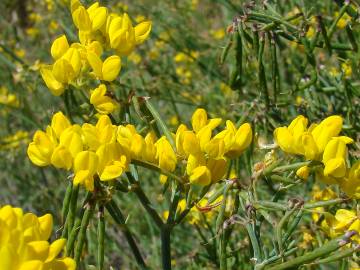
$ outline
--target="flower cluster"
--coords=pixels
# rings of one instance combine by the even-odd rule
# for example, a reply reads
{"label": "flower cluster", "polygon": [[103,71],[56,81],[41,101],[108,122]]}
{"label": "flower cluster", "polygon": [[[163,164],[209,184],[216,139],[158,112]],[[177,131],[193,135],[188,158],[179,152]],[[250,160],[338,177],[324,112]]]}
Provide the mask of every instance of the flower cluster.
{"label": "flower cluster", "polygon": [[308,127],[308,119],[301,115],[294,119],[288,127],[280,127],[275,129],[274,134],[275,140],[282,150],[287,153],[305,156],[306,160],[313,160],[320,161],[324,164],[323,175],[322,179],[327,182],[332,182],[336,179],[344,177],[346,173],[346,167],[345,162],[347,151],[346,145],[354,142],[351,138],[344,136],[338,136],[342,128],[343,119],[339,116],[330,116],[318,124],[313,124]]}
{"label": "flower cluster", "polygon": [[46,131],[36,131],[33,137],[33,141],[29,144],[27,152],[31,161],[38,166],[43,166],[52,165],[57,168],[74,171],[74,184],[84,184],[88,190],[94,190],[94,175],[97,174],[102,181],[110,180],[120,176],[127,167],[129,160],[129,151],[116,142],[116,133],[118,128],[112,124],[108,116],[105,115],[100,117],[96,125],[86,123],[81,126],[76,124],[72,125],[68,119],[60,112],[53,115],[51,125],[46,128]]}
{"label": "flower cluster", "polygon": [[189,130],[186,125],[182,124],[178,127],[175,137],[177,153],[180,160],[186,161],[186,172],[189,177],[190,182],[201,185],[207,185],[211,183],[215,183],[223,177],[227,168],[227,162],[229,158],[236,158],[249,146],[252,140],[252,130],[250,124],[246,123],[242,125],[237,129],[231,120],[226,120],[226,128],[214,136],[212,136],[214,129],[218,127],[222,121],[220,118],[208,119],[205,109],[197,109],[192,116],[192,130]]}
{"label": "flower cluster", "polygon": [[[42,77],[50,91],[57,96],[62,95],[68,84],[79,85],[83,84],[82,79],[90,74],[95,78],[101,81],[111,82],[117,78],[121,68],[121,56],[127,56],[134,50],[136,46],[144,42],[150,34],[151,28],[151,22],[146,20],[140,23],[134,27],[127,13],[120,15],[112,13],[105,7],[100,6],[98,1],[86,9],[78,0],[71,0],[71,9],[73,21],[78,30],[79,42],[69,44],[67,37],[63,35],[54,40],[51,47],[51,54],[54,61],[53,65],[45,65],[40,70]],[[105,110],[102,104],[104,93],[102,86],[100,95],[93,96],[91,102],[100,113],[111,113],[113,110]],[[105,59],[101,56],[105,54],[107,55],[112,54]]]}
{"label": "flower cluster", "polygon": [[[176,143],[175,150],[165,135],[159,138],[151,131],[144,136],[138,133],[133,125],[113,125],[109,117],[103,114],[99,119],[96,125],[86,123],[82,125],[73,124],[60,112],[56,113],[46,131],[36,131],[33,137],[33,141],[29,144],[27,153],[30,159],[35,165],[42,166],[52,165],[59,169],[74,170],[74,184],[84,184],[87,189],[91,191],[94,187],[94,176],[98,176],[101,181],[108,181],[116,178],[126,171],[131,160],[138,160],[153,164],[165,172],[174,172],[179,162],[186,165],[187,177],[190,183],[205,186],[218,181],[223,177],[226,171],[229,158],[236,158],[248,147],[252,139],[252,133],[251,126],[247,123],[243,124],[238,130],[231,121],[226,121],[226,129],[212,137],[213,130],[221,123],[221,119],[208,119],[206,111],[202,109],[197,109],[192,116],[192,124],[193,130],[189,130],[183,123],[179,126],[176,133],[172,135]],[[166,182],[167,177],[164,173],[160,178],[162,182]]]}
{"label": "flower cluster", "polygon": [[53,243],[49,243],[48,240],[51,234],[53,223],[52,216],[49,214],[39,217],[31,213],[24,214],[22,209],[12,207],[8,205],[0,208],[0,233],[1,237],[0,246],[0,269],[15,270],[43,269],[50,270],[75,270],[76,266],[75,261],[69,257],[57,258],[64,247],[66,240],[62,239],[55,240]]}

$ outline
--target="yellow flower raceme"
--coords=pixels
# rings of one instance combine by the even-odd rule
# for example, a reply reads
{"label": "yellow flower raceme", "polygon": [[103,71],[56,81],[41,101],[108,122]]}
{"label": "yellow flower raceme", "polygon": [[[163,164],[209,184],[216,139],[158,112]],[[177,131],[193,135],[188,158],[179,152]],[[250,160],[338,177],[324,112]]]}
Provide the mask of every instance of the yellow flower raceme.
{"label": "yellow flower raceme", "polygon": [[[249,124],[244,124],[238,130],[229,120],[225,130],[213,136],[214,129],[218,127],[221,122],[220,118],[208,119],[206,111],[202,109],[197,109],[192,116],[192,126],[194,130],[189,130],[182,123],[174,135],[175,149],[164,135],[158,139],[153,132],[147,133],[145,137],[137,132],[135,126],[129,124],[114,126],[107,115],[100,116],[96,125],[85,123],[81,126],[72,123],[60,112],[54,115],[50,126],[45,131],[36,131],[33,139],[28,148],[28,156],[33,163],[39,166],[53,165],[57,168],[74,171],[74,184],[83,184],[89,191],[94,189],[94,178],[98,177],[102,182],[117,178],[128,169],[128,165],[133,159],[150,163],[162,170],[170,173],[175,171],[178,165],[186,164],[186,172],[188,181],[192,184],[205,186],[216,183],[224,177],[228,167],[228,159],[236,157],[251,143],[252,132]],[[167,176],[161,175],[159,179],[163,182],[167,181]],[[101,85],[99,90],[106,91],[105,85]]]}
{"label": "yellow flower raceme", "polygon": [[117,178],[126,170],[130,161],[130,150],[118,143],[116,140],[117,127],[113,125],[107,116],[101,116],[95,126],[91,124],[86,123],[81,127],[75,124],[71,124],[69,120],[60,112],[54,115],[50,126],[47,127],[46,132],[40,131],[35,132],[33,140],[28,147],[28,155],[30,159],[35,165],[42,166],[52,165],[56,168],[70,170],[74,170],[74,184],[83,184],[88,190],[92,191],[94,187],[94,176],[97,175],[101,181],[106,181]]}
{"label": "yellow flower raceme", "polygon": [[0,269],[5,270],[31,270],[35,269],[68,270],[75,270],[76,266],[75,261],[70,257],[58,257],[65,245],[66,239],[58,239],[51,243],[48,242],[52,229],[53,223],[52,216],[49,214],[39,217],[31,213],[24,214],[21,208],[14,208],[7,205],[0,208],[0,233],[1,237],[0,246]]}
{"label": "yellow flower raceme", "polygon": [[292,154],[304,155],[309,160],[319,160],[325,148],[325,147],[332,137],[338,136],[342,128],[343,119],[339,116],[331,116],[325,119],[319,124],[313,124],[308,129],[308,119],[300,115],[292,121],[288,127],[280,127],[275,129],[274,136],[276,142],[284,152]]}
{"label": "yellow flower raceme", "polygon": [[[295,118],[288,127],[282,127],[275,129],[274,133],[275,141],[283,151],[292,154],[303,155],[308,160],[322,161],[324,168],[318,168],[315,170],[317,179],[318,179],[327,184],[341,184],[345,181],[348,174],[348,169],[346,164],[347,154],[347,144],[354,143],[351,138],[344,136],[338,136],[342,128],[343,119],[339,116],[333,115],[335,116],[329,116],[318,124],[313,124],[308,127],[308,120],[302,116]],[[300,168],[297,173],[300,178],[304,178],[306,176],[306,172],[305,168]],[[344,187],[348,187],[348,185],[344,183]]]}

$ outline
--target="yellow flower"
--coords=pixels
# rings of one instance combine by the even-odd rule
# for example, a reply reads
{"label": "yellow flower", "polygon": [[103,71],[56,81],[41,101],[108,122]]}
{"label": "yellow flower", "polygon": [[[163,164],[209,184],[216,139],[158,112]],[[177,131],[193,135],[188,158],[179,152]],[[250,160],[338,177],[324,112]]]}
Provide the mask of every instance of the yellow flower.
{"label": "yellow flower", "polygon": [[309,160],[319,160],[327,145],[331,138],[338,136],[342,128],[342,123],[343,121],[342,117],[336,115],[328,117],[318,124],[314,124],[307,128],[308,123],[308,119],[300,115],[294,119],[288,127],[280,127],[275,129],[274,136],[276,142],[284,152],[295,154],[304,155]]}
{"label": "yellow flower", "polygon": [[50,214],[39,217],[31,213],[24,214],[22,209],[13,207],[6,205],[0,209],[0,233],[2,241],[0,241],[0,269],[13,270],[45,269],[62,270],[75,270],[76,266],[75,262],[72,258],[66,257],[58,258],[66,243],[66,239],[58,239],[51,243],[48,242],[53,226],[53,220]]}
{"label": "yellow flower", "polygon": [[193,184],[204,186],[209,185],[211,182],[211,173],[207,167],[205,166],[198,166],[200,167],[196,167],[192,172],[189,178],[190,183]]}
{"label": "yellow flower", "polygon": [[357,161],[350,169],[348,176],[340,181],[340,186],[343,191],[350,197],[352,198],[359,199],[360,197],[360,161]]}
{"label": "yellow flower", "polygon": [[52,72],[56,80],[62,83],[68,83],[76,79],[78,76],[80,72],[82,66],[80,54],[79,50],[75,48],[69,48],[62,56],[62,57],[56,60],[52,68]]}
{"label": "yellow flower", "polygon": [[151,31],[152,26],[152,22],[150,21],[143,21],[136,25],[135,28],[135,37],[136,45],[142,44],[148,37]]}
{"label": "yellow flower", "polygon": [[357,218],[355,212],[351,210],[342,209],[338,209],[335,215],[336,222],[337,220],[336,229],[339,230],[343,229],[347,227]]}
{"label": "yellow flower", "polygon": [[63,56],[69,48],[69,44],[67,39],[65,35],[63,35],[56,39],[55,39],[51,47],[51,54],[54,60],[56,60]]}
{"label": "yellow flower", "polygon": [[52,136],[51,132],[51,128],[49,126],[46,133],[42,131],[36,131],[33,137],[33,142],[30,143],[27,150],[27,153],[30,159],[35,165],[40,166],[46,166],[50,164],[51,160],[51,156],[54,150],[55,146]]}
{"label": "yellow flower", "polygon": [[191,51],[187,53],[181,52],[177,53],[174,58],[174,61],[178,63],[181,62],[190,63],[192,62],[199,57],[199,52],[195,51]]}
{"label": "yellow flower", "polygon": [[99,87],[91,91],[90,102],[90,104],[93,104],[96,110],[101,114],[109,114],[113,112],[118,106],[118,105],[115,100],[114,100],[110,97],[106,95],[107,90],[105,85],[101,84]]}
{"label": "yellow flower", "polygon": [[325,188],[321,190],[320,191],[320,187],[317,185],[316,184],[313,188],[312,195],[313,200],[318,201],[324,201],[333,199],[337,198],[337,196],[335,192],[330,188]]}
{"label": "yellow flower", "polygon": [[94,175],[96,174],[99,161],[98,157],[95,152],[89,151],[82,151],[75,157],[74,164],[74,171],[75,175],[73,181],[74,185],[83,184],[86,188],[87,190],[92,191],[94,190]]}
{"label": "yellow flower", "polygon": [[305,132],[307,128],[308,123],[308,119],[301,115],[294,119],[288,127],[280,127],[275,129],[274,134],[275,141],[284,152],[295,154],[303,154],[302,136]]}
{"label": "yellow flower", "polygon": [[347,171],[345,161],[347,150],[346,144],[352,143],[353,141],[351,138],[343,136],[339,137],[335,137],[330,140],[327,144],[324,150],[322,162],[323,162],[325,166],[324,171],[324,176],[328,177],[329,176],[337,178],[343,178]]}
{"label": "yellow flower", "polygon": [[81,128],[82,130],[84,141],[89,149],[89,150],[96,151],[102,144],[109,143],[116,141],[116,134],[117,128],[114,124],[113,126],[110,119],[107,115],[102,115],[98,120],[97,124],[94,126],[87,123],[83,124]]}
{"label": "yellow flower", "polygon": [[99,3],[97,2],[91,6],[87,9],[86,9],[81,5],[77,4],[77,8],[72,11],[72,15],[74,23],[79,30],[82,31],[86,32],[95,31],[99,29],[103,26],[106,21],[107,17],[107,9],[104,7],[99,7]]}
{"label": "yellow flower", "polygon": [[119,126],[117,132],[117,142],[131,154],[131,158],[142,160],[143,156],[146,152],[144,151],[146,146],[146,144],[145,140],[141,135],[136,132],[135,126],[131,125],[127,125],[125,126]]}
{"label": "yellow flower", "polygon": [[235,158],[241,155],[242,152],[249,146],[252,141],[252,130],[250,124],[246,123],[240,126],[237,130],[234,123],[227,119],[226,124],[226,129],[216,135],[214,138],[219,138],[224,140],[225,146],[225,156],[231,158]]}
{"label": "yellow flower", "polygon": [[311,126],[310,128],[312,136],[313,136],[319,151],[321,154],[323,152],[327,144],[330,140],[333,137],[338,136],[342,128],[343,121],[342,117],[337,115],[333,115],[328,117],[322,121],[319,125],[313,125],[313,129]]}
{"label": "yellow flower", "polygon": [[211,183],[215,183],[222,179],[224,176],[227,170],[227,163],[226,159],[222,158],[220,159],[210,159],[208,160],[206,165],[211,174]]}
{"label": "yellow flower", "polygon": [[52,71],[52,70],[51,66],[44,66],[40,68],[40,72],[43,79],[46,85],[53,95],[58,96],[60,96],[64,91],[64,84],[63,84],[56,79]]}
{"label": "yellow flower", "polygon": [[176,155],[171,145],[165,136],[163,136],[158,140],[157,140],[155,144],[156,148],[156,157],[158,160],[158,165],[160,168],[170,172],[174,172],[177,162],[177,160]]}
{"label": "yellow flower", "polygon": [[303,166],[301,167],[296,171],[296,175],[300,178],[306,181],[308,179],[310,171],[310,168],[307,166]]}
{"label": "yellow flower", "polygon": [[61,135],[64,130],[71,126],[71,124],[70,122],[65,115],[61,112],[58,112],[53,115],[51,123],[51,127],[53,130],[57,138],[60,138]]}
{"label": "yellow flower", "polygon": [[97,170],[100,180],[105,181],[114,179],[118,177],[126,170],[128,166],[129,158],[118,143],[110,143],[108,144],[104,144],[100,146],[96,152],[97,157],[98,155],[99,164]]}
{"label": "yellow flower", "polygon": [[110,56],[103,62],[102,61],[98,55],[91,51],[88,51],[87,55],[87,59],[94,72],[95,76],[101,80],[107,81],[111,81],[115,80],[119,73],[121,69],[121,61],[120,57],[116,55]]}
{"label": "yellow flower", "polygon": [[116,50],[121,55],[129,55],[133,50],[135,46],[135,32],[130,19],[126,13],[122,16],[114,15],[108,18],[107,27],[107,31],[109,38],[110,43],[110,47]]}

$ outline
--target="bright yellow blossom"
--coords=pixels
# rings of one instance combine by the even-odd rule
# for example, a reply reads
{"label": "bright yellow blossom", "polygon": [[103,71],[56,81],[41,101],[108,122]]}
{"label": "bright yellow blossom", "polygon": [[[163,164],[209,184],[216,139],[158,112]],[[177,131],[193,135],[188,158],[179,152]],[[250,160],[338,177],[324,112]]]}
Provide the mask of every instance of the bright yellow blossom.
{"label": "bright yellow blossom", "polygon": [[96,54],[91,51],[89,51],[87,57],[89,63],[93,70],[96,77],[101,80],[107,81],[111,81],[115,80],[119,73],[121,68],[121,61],[120,57],[116,55],[110,56],[103,62]]}
{"label": "bright yellow blossom", "polygon": [[0,269],[5,270],[30,270],[41,269],[64,270],[75,270],[76,266],[75,262],[71,257],[58,257],[65,245],[66,239],[58,239],[51,243],[47,242],[50,237],[53,225],[53,220],[50,214],[39,217],[31,213],[23,213],[22,209],[12,207],[7,205],[0,208],[0,233],[1,237],[0,246]]}
{"label": "bright yellow blossom", "polygon": [[94,105],[95,109],[101,114],[108,114],[113,112],[118,106],[118,105],[115,100],[114,100],[110,97],[106,95],[107,90],[105,85],[101,83],[101,85],[92,91],[91,90],[90,103]]}

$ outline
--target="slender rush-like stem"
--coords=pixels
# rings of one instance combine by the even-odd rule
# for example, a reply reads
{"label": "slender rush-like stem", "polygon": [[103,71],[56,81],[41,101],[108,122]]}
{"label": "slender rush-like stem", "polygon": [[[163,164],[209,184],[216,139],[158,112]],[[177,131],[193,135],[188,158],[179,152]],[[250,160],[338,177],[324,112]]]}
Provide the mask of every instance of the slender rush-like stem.
{"label": "slender rush-like stem", "polygon": [[124,234],[127,241],[134,256],[137,263],[141,269],[145,269],[147,268],[139,249],[135,241],[131,232],[127,226],[125,222],[125,219],[121,211],[114,201],[112,200],[106,204],[105,207],[111,216],[118,225],[123,234]]}
{"label": "slender rush-like stem", "polygon": [[350,242],[350,237],[354,235],[354,231],[353,231],[346,234],[343,238],[339,238],[332,240],[328,242],[322,246],[316,249],[311,252],[306,253],[303,255],[295,258],[283,263],[267,268],[265,266],[265,269],[270,270],[279,270],[290,269],[294,268],[295,269],[299,266],[313,261],[316,259],[331,253],[336,250]]}
{"label": "slender rush-like stem", "polygon": [[161,228],[163,224],[163,222],[161,218],[153,207],[150,201],[142,189],[139,185],[139,184],[130,172],[127,172],[126,174],[130,183],[134,186],[133,190],[136,195],[145,209],[159,228]]}
{"label": "slender rush-like stem", "polygon": [[97,262],[98,270],[103,270],[104,264],[104,245],[105,227],[104,208],[104,206],[102,205],[100,206],[99,207],[98,227],[97,229],[98,247]]}
{"label": "slender rush-like stem", "polygon": [[69,210],[67,215],[68,223],[67,221],[68,231],[68,236],[70,236],[70,234],[74,225],[75,215],[76,210],[77,206],[77,202],[79,190],[79,185],[73,187],[71,195]]}
{"label": "slender rush-like stem", "polygon": [[83,217],[81,223],[81,225],[75,249],[74,256],[76,264],[79,265],[80,259],[85,241],[86,233],[90,220],[94,212],[95,204],[95,202],[89,202],[89,203],[86,207],[86,209]]}
{"label": "slender rush-like stem", "polygon": [[163,270],[171,270],[171,227],[166,224],[164,224],[161,229],[161,246],[162,264]]}

